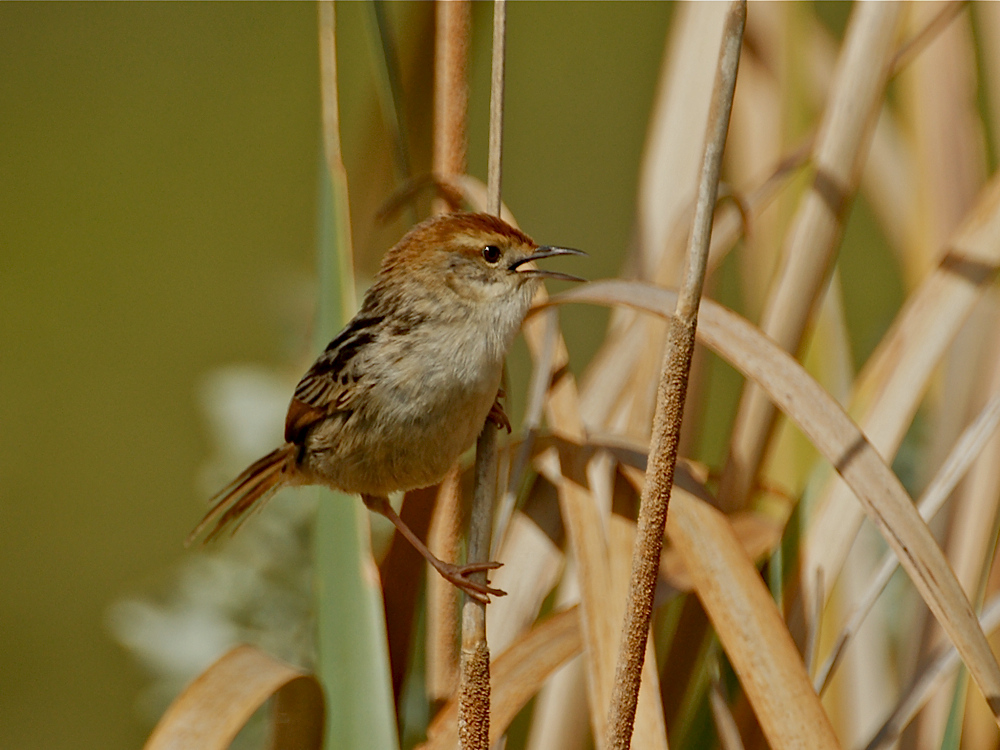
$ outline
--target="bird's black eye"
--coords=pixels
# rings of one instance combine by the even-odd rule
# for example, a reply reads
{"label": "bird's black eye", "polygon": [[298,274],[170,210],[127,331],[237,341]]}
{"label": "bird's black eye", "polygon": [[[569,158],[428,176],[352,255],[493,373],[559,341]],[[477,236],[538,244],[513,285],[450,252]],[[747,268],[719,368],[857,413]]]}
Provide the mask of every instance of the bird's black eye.
{"label": "bird's black eye", "polygon": [[500,260],[501,255],[501,251],[497,246],[491,245],[486,245],[482,251],[482,256],[487,263],[494,264]]}

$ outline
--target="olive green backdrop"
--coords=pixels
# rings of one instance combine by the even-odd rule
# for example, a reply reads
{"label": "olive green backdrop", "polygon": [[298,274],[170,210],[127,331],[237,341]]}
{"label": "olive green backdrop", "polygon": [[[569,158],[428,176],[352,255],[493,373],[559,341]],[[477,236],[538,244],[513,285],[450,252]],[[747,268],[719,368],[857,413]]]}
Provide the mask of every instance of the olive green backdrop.
{"label": "olive green backdrop", "polygon": [[[194,480],[209,447],[195,396],[203,375],[214,367],[241,361],[298,369],[308,355],[319,138],[316,11],[312,3],[197,4],[5,3],[0,5],[0,684],[0,748],[137,748],[150,728],[134,709],[143,674],[106,633],[106,608],[119,596],[156,590],[186,553],[181,544],[206,499]],[[671,9],[662,3],[514,4],[510,6],[504,195],[524,227],[538,239],[586,248],[593,255],[586,276],[613,274],[629,237],[638,163]],[[403,224],[374,228],[371,214],[397,183],[373,83],[373,50],[366,4],[340,4],[344,137],[352,183],[360,269],[369,272]],[[388,11],[398,38],[414,169],[425,169],[428,159],[431,6],[391,4]],[[490,7],[476,3],[470,171],[485,174]],[[568,338],[577,364],[593,348],[601,313],[574,310]]]}

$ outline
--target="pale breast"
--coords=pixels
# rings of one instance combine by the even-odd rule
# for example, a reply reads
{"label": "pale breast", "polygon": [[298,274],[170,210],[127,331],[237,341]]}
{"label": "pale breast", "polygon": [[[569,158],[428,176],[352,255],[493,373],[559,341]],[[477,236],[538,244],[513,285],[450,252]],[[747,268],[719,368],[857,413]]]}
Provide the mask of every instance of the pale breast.
{"label": "pale breast", "polygon": [[310,472],[320,480],[344,491],[383,495],[393,491],[424,487],[439,481],[460,455],[472,445],[488,414],[499,387],[502,365],[502,347],[468,333],[474,327],[454,325],[420,327],[379,347],[367,367],[367,387],[351,414],[319,424],[307,440],[305,461]]}

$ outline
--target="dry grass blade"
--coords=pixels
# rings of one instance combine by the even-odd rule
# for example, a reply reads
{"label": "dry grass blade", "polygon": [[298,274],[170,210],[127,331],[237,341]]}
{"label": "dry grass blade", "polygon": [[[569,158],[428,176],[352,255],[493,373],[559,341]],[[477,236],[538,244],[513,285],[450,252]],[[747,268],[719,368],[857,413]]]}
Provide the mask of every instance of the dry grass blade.
{"label": "dry grass blade", "polygon": [[[846,211],[855,192],[885,86],[901,6],[892,2],[855,5],[828,103],[816,140],[813,157],[816,173],[811,190],[805,195],[786,237],[781,268],[763,313],[761,328],[785,350],[796,351],[837,248]],[[719,501],[722,508],[733,510],[743,507],[761,462],[776,414],[770,402],[758,387],[746,384],[731,437],[729,454],[720,484]]]}
{"label": "dry grass blade", "polygon": [[683,263],[683,243],[669,260],[664,258],[672,248],[670,240],[680,215],[686,212],[696,192],[701,164],[699,158],[704,139],[704,127],[711,105],[711,94],[726,9],[722,4],[695,3],[680,5],[671,27],[671,34],[659,81],[655,109],[652,115],[640,177],[638,219],[640,234],[638,270],[655,268],[665,263],[671,266],[672,281],[676,282]]}
{"label": "dry grass blade", "polygon": [[[594,496],[580,483],[563,475],[569,465],[561,466],[558,457],[542,455],[536,461],[536,467],[557,488],[560,510],[573,557],[580,588],[580,616],[585,647],[584,651],[589,712],[594,737],[603,737],[606,701],[610,691],[613,666],[610,662],[615,649],[617,606],[609,606],[612,587],[609,572],[608,543],[606,531],[610,509],[598,507]],[[575,381],[567,369],[568,353],[561,335],[557,336],[554,354],[549,351],[548,336],[539,317],[535,315],[524,324],[524,335],[537,366],[552,357],[551,369],[562,374],[550,386],[545,405],[547,421],[553,433],[582,443],[585,438]],[[535,302],[544,304],[545,296],[540,293]]]}
{"label": "dry grass blade", "polygon": [[654,593],[680,436],[680,431],[694,345],[699,303],[703,288],[721,165],[729,125],[746,17],[746,1],[730,3],[726,17],[713,90],[695,215],[675,317],[671,320],[667,353],[663,363],[656,399],[647,482],[642,495],[628,596],[607,727],[607,746],[623,750],[630,747],[638,701]]}
{"label": "dry grass blade", "polygon": [[959,2],[950,2],[942,4],[940,8],[920,30],[897,50],[892,61],[892,75],[896,75],[903,69],[918,55],[963,11],[968,4],[967,0]]}
{"label": "dry grass blade", "polygon": [[[593,463],[600,463],[604,451],[595,446],[583,445],[585,439],[575,411],[576,394],[572,377],[568,375],[560,379],[549,400],[550,422],[573,430],[573,437],[564,437],[567,431],[559,430],[559,437],[537,441],[534,450],[539,451],[535,466],[557,489],[562,519],[575,561],[580,590],[587,691],[593,735],[599,738],[604,736],[607,702],[610,695],[625,585],[617,585],[615,577],[622,548],[619,529],[614,529],[608,502],[601,503],[597,492],[590,492]],[[636,727],[662,726],[662,713],[658,701],[643,698],[644,694],[656,695],[649,670],[643,669]],[[663,733],[653,738],[658,742],[666,742]]]}
{"label": "dry grass blade", "polygon": [[243,645],[229,651],[204,672],[179,695],[161,719],[145,746],[145,750],[186,750],[191,747],[206,750],[223,750],[229,746],[241,728],[259,707],[272,696],[276,697],[273,747],[279,748],[321,748],[323,734],[324,708],[322,690],[314,677],[275,659],[254,647]]}
{"label": "dry grass blade", "polygon": [[[952,523],[945,546],[945,550],[964,589],[974,598],[984,593],[993,562],[1000,514],[1000,432],[995,431],[980,451],[976,445],[969,449],[978,456],[956,495],[953,504]],[[1000,340],[994,338],[983,343],[982,350],[984,356],[976,370],[982,375],[976,386],[976,402],[989,398],[980,415],[990,414],[996,400],[1000,399]],[[980,312],[988,313],[979,330],[986,328],[996,331],[1000,323],[1000,300],[997,289],[992,289]]]}
{"label": "dry grass blade", "polygon": [[[861,188],[891,246],[898,251],[902,250],[911,225],[914,223],[913,188],[915,166],[891,107],[884,102],[878,116],[867,160],[864,165],[861,181]],[[813,17],[805,23],[807,39],[801,46],[807,57],[805,68],[808,81],[805,94],[813,107],[821,108],[828,95],[837,57],[837,41],[819,18]],[[765,43],[757,45],[772,68],[786,64],[771,51],[781,47],[773,40],[783,34],[775,14],[755,14],[755,18],[770,22]],[[919,47],[910,45],[915,51]]]}
{"label": "dry grass blade", "polygon": [[[956,443],[943,466],[925,490],[918,504],[918,509],[922,517],[928,521],[935,516],[996,430],[1000,420],[1000,395],[996,395]],[[868,588],[839,634],[826,661],[816,677],[815,684],[820,695],[825,691],[846,645],[862,623],[900,563],[892,552],[888,552]]]}
{"label": "dry grass blade", "polygon": [[[614,410],[630,397],[629,381],[642,380],[644,371],[637,373],[637,364],[649,351],[649,341],[658,339],[659,333],[654,334],[646,321],[639,319],[614,335],[609,335],[588,368],[583,386],[583,396],[586,422],[593,428],[607,423]],[[752,221],[778,197],[808,160],[812,143],[808,141],[805,145],[794,149],[779,160],[762,183],[739,199],[746,211],[746,215],[729,201],[717,207],[708,260],[708,274],[712,273],[722,262],[745,231],[747,217]],[[654,282],[666,286],[671,286],[676,275],[672,254],[664,253],[651,275]],[[687,236],[693,215],[694,203],[690,202],[671,227],[670,237],[677,238]],[[650,369],[648,379],[655,378],[655,373]]]}
{"label": "dry grass blade", "polygon": [[[865,750],[878,750],[892,746],[898,739],[902,732],[945,680],[953,674],[960,664],[960,657],[953,645],[939,650],[925,665],[911,682],[891,714],[870,742],[866,745]],[[979,622],[984,631],[993,632],[1000,624],[1000,595],[987,602]]]}
{"label": "dry grass blade", "polygon": [[[727,517],[747,557],[756,563],[762,560],[773,551],[781,539],[784,525],[774,518],[753,512],[740,512]],[[673,546],[664,549],[660,563],[660,578],[681,593],[692,590],[691,578],[683,559]],[[668,531],[672,522],[668,516],[667,525]]]}
{"label": "dry grass blade", "polygon": [[[889,458],[895,455],[931,375],[959,328],[1000,268],[1000,179],[998,175],[983,190],[976,204],[948,245],[949,249],[934,271],[911,297],[857,379],[849,410],[854,415],[865,434],[882,456]],[[835,478],[821,493],[803,548],[802,582],[803,600],[809,602],[817,570],[821,571],[829,591],[839,572],[863,519],[863,514],[847,485]]]}
{"label": "dry grass blade", "polygon": [[[574,607],[547,618],[499,656],[493,663],[491,683],[493,696],[489,743],[496,742],[520,710],[538,691],[549,675],[558,667],[580,652],[582,644],[578,609]],[[457,721],[458,709],[456,702],[452,701],[442,709],[428,729],[428,741],[420,746],[421,750],[452,750],[458,742]]]}
{"label": "dry grass blade", "polygon": [[[957,648],[996,718],[1000,707],[1000,670],[966,597],[943,555],[901,484],[857,426],[829,394],[821,388],[795,360],[743,318],[709,300],[703,300],[698,333],[701,340],[747,376],[766,389],[777,406],[791,418],[848,483],[885,539],[898,557],[926,603]],[[559,295],[558,302],[583,301],[599,304],[623,304],[669,317],[676,300],[676,294],[636,282],[604,281]]]}
{"label": "dry grass blade", "polygon": [[681,488],[676,488],[671,510],[670,539],[684,558],[691,575],[696,593],[704,606],[752,706],[771,747],[780,750],[787,748],[839,748],[828,718],[811,686],[803,663],[773,601],[753,563],[746,556],[733,530],[721,513]]}
{"label": "dry grass blade", "polygon": [[[1000,434],[995,432],[953,494],[946,509],[949,526],[942,546],[960,584],[974,604],[981,602],[987,591],[990,574],[994,566],[1000,510]],[[959,356],[948,362],[972,376],[963,399],[969,406],[978,405],[987,388],[994,393],[1000,392],[1000,343],[996,336],[1000,320],[995,287],[978,307],[962,333],[963,342],[951,351]],[[984,706],[975,694],[969,695],[967,677],[964,673],[956,680],[951,678],[921,713],[914,730],[920,739],[920,747],[940,745],[948,750],[957,750],[957,744],[943,739],[958,716],[974,716],[980,737],[962,738],[966,747],[981,747],[987,744],[984,733],[996,733],[984,720]],[[946,641],[935,622],[925,623],[921,661]],[[948,388],[942,406],[947,412],[957,388]],[[951,367],[950,378],[963,377]],[[977,364],[977,354],[972,347],[982,354]],[[991,640],[996,651],[996,638]]]}
{"label": "dry grass blade", "polygon": [[[861,187],[891,245],[898,250],[902,250],[908,236],[918,221],[913,194],[916,180],[916,163],[890,106],[884,104],[881,108],[863,174]],[[809,59],[804,67],[808,82],[806,93],[815,106],[821,106],[829,90],[837,53],[836,43],[831,34],[818,18],[813,17],[805,22],[807,38],[802,47]],[[942,5],[917,32],[899,46],[893,56],[891,75],[897,75],[942,34],[962,11],[967,3],[949,2]],[[750,34],[758,38],[752,40],[754,51],[761,54],[769,70],[780,69],[785,63],[776,53],[783,48],[781,42],[783,15],[771,12],[759,12],[752,15]],[[759,97],[749,116],[760,117]],[[910,262],[909,254],[903,253],[901,259],[904,266]],[[935,106],[944,111],[948,110],[938,100]],[[988,44],[983,47],[988,50],[993,46]]]}
{"label": "dry grass blade", "polygon": [[901,125],[909,135],[910,148],[915,166],[912,187],[913,220],[908,229],[906,253],[902,256],[904,276],[911,286],[924,276],[937,260],[943,244],[954,231],[972,204],[986,176],[984,167],[988,162],[984,149],[982,120],[978,110],[978,89],[972,23],[968,13],[960,13],[945,24],[935,23],[946,17],[948,11],[961,11],[967,6],[957,3],[915,3],[908,14],[909,27],[919,40],[921,28],[940,31],[932,44],[903,70],[896,81]]}
{"label": "dry grass blade", "polygon": [[319,4],[319,20],[322,115],[324,146],[324,151],[334,193],[333,207],[338,246],[344,250],[336,254],[338,263],[337,278],[341,279],[340,290],[340,312],[342,320],[349,320],[358,307],[354,288],[353,247],[349,214],[348,178],[341,149],[339,104],[337,85],[336,27],[333,0],[322,0]]}
{"label": "dry grass blade", "polygon": [[[647,279],[658,278],[670,287],[678,284],[691,223],[705,137],[704,124],[708,116],[717,57],[727,5],[723,3],[684,3],[676,5],[649,125],[640,173],[636,212],[637,239],[626,262],[628,275]],[[613,420],[619,432],[621,419],[629,419],[632,435],[648,439],[656,384],[662,362],[663,323],[637,318],[630,310],[612,311],[609,333],[581,385],[582,415],[589,428],[611,429]],[[632,407],[633,395],[643,392],[642,407]]]}
{"label": "dry grass blade", "polygon": [[540,472],[557,487],[561,512],[572,552],[576,561],[581,593],[581,622],[585,648],[584,653],[587,670],[588,698],[594,735],[601,738],[605,723],[604,707],[610,692],[612,666],[608,655],[615,653],[615,625],[609,604],[612,588],[609,569],[606,528],[607,522],[606,512],[598,507],[592,495],[581,485],[564,476],[558,460],[547,460],[549,456],[543,456],[535,463]]}

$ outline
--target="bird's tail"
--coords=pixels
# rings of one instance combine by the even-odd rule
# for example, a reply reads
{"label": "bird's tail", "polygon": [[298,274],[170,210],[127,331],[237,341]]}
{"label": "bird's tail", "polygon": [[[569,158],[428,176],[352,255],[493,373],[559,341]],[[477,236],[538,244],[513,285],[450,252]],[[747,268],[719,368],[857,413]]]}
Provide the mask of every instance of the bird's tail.
{"label": "bird's tail", "polygon": [[209,542],[230,527],[233,532],[243,523],[253,510],[259,509],[274,492],[282,487],[293,483],[297,447],[291,444],[286,444],[253,463],[211,499],[211,508],[191,533],[185,543],[189,545],[211,527],[204,541]]}

